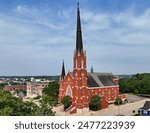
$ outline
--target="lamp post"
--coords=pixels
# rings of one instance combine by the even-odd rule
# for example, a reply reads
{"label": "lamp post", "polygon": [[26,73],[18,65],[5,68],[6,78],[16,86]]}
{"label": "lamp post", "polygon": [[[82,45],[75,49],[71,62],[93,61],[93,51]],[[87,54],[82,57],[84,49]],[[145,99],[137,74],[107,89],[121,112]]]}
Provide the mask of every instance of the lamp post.
{"label": "lamp post", "polygon": [[118,116],[120,114],[119,105],[119,100],[117,101],[118,107]]}

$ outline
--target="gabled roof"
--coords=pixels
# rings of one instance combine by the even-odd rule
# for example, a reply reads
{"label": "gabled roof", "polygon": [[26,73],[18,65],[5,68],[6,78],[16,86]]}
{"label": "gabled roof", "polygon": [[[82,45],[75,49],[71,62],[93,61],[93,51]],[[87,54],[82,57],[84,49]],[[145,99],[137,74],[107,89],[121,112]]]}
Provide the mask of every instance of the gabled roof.
{"label": "gabled roof", "polygon": [[74,79],[73,74],[72,72],[68,72],[65,77],[64,79],[65,81],[68,77],[68,76],[72,78],[70,79]]}
{"label": "gabled roof", "polygon": [[73,72],[69,72],[71,75],[73,78]]}
{"label": "gabled roof", "polygon": [[141,109],[146,110],[150,109],[150,101],[146,101],[144,105]]}
{"label": "gabled roof", "polygon": [[109,86],[113,86],[117,85],[115,81],[112,79],[116,79],[116,75],[115,77],[112,73],[88,73],[88,87],[98,87]]}

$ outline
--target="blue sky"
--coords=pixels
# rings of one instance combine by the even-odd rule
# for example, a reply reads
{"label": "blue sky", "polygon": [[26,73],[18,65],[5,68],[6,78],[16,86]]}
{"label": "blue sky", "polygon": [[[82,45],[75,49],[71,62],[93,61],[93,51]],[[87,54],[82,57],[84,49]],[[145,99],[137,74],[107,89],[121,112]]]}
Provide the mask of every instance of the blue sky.
{"label": "blue sky", "polygon": [[[76,8],[77,0],[0,0],[0,71],[0,75],[58,75],[61,71],[62,60],[65,60],[66,71],[73,69],[73,52],[75,48],[76,18]],[[87,64],[89,71],[92,64],[94,68],[94,71],[101,72],[111,72],[115,74],[132,74],[146,72],[150,72],[150,63],[149,59],[150,55],[150,0],[127,0],[80,0],[80,4],[82,28],[84,48],[87,53]]]}

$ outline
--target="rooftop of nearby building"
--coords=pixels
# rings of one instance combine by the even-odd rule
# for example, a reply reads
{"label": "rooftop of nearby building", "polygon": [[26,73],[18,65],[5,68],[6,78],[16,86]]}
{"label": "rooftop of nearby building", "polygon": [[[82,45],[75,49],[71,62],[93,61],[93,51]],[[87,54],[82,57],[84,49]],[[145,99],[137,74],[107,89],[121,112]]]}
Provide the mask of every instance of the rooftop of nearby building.
{"label": "rooftop of nearby building", "polygon": [[150,109],[150,101],[146,101],[143,107],[139,109],[148,110]]}

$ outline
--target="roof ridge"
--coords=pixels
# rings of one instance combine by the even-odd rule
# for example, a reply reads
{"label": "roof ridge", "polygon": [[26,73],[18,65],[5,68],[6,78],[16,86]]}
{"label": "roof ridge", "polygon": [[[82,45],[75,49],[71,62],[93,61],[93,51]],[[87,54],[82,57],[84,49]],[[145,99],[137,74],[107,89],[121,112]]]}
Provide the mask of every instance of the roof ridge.
{"label": "roof ridge", "polygon": [[[93,72],[93,74],[109,74],[114,75],[112,73],[106,72]],[[92,72],[87,72],[90,74]]]}

